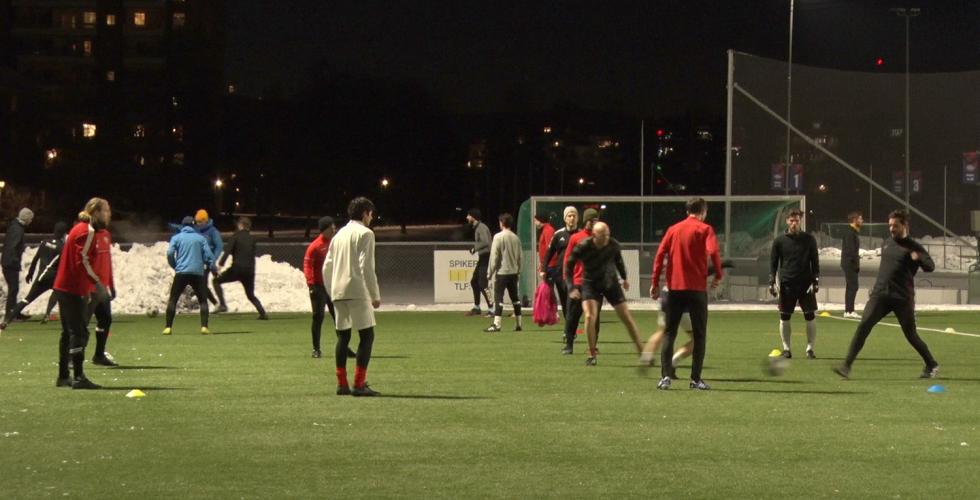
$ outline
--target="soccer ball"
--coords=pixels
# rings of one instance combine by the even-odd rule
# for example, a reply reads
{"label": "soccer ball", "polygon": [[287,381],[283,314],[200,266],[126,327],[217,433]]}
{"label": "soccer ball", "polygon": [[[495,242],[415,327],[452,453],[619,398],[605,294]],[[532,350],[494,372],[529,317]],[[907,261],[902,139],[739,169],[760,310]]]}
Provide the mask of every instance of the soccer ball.
{"label": "soccer ball", "polygon": [[764,371],[770,376],[780,376],[789,368],[790,360],[781,356],[773,356],[769,355],[764,362]]}
{"label": "soccer ball", "polygon": [[148,310],[146,313],[147,316],[151,318],[156,318],[159,313],[160,312],[156,309],[151,309],[153,310]]}

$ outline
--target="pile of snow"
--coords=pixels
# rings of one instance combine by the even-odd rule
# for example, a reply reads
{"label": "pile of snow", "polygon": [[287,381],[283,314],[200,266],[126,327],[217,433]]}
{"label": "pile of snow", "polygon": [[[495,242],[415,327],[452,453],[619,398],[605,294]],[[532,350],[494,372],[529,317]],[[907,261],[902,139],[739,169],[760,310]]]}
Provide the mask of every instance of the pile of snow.
{"label": "pile of snow", "polygon": [[[113,275],[118,295],[112,304],[113,313],[121,314],[164,313],[174,273],[166,260],[167,242],[159,242],[151,245],[133,244],[128,251],[122,250],[118,244],[114,244],[112,251]],[[267,310],[279,312],[309,311],[310,301],[303,271],[286,263],[273,261],[270,256],[264,255],[256,259],[255,294]],[[246,298],[242,286],[236,282],[222,285],[230,312],[254,312],[255,308]],[[29,266],[37,248],[27,248],[24,253],[22,263],[20,299],[25,298],[30,286],[25,281]],[[178,303],[178,312],[196,311],[199,306],[189,287]],[[26,314],[43,314],[48,298],[47,292],[25,309]]]}

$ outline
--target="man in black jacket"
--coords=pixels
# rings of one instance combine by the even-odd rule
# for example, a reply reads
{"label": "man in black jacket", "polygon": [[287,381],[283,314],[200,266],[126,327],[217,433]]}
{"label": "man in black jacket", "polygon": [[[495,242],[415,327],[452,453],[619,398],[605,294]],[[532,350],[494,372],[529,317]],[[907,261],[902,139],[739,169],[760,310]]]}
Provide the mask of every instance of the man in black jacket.
{"label": "man in black jacket", "polygon": [[860,267],[860,247],[859,230],[864,221],[861,211],[855,211],[848,214],[849,225],[844,231],[842,238],[841,260],[840,265],[845,277],[845,306],[844,317],[853,318],[860,317],[855,311],[854,303],[859,285],[858,279]]}
{"label": "man in black jacket", "polygon": [[554,233],[545,254],[541,259],[541,270],[539,274],[542,279],[555,286],[561,306],[563,317],[567,317],[567,298],[568,290],[562,275],[563,271],[562,266],[570,237],[578,231],[578,210],[573,206],[566,206],[563,212],[564,227]]}
{"label": "man in black jacket", "polygon": [[883,246],[877,279],[863,312],[861,321],[854,334],[846,359],[842,365],[833,369],[836,373],[845,378],[849,378],[852,365],[862,348],[874,325],[890,312],[894,312],[907,340],[924,360],[925,366],[919,378],[934,378],[938,375],[939,364],[932,356],[927,345],[917,334],[914,312],[915,303],[914,277],[920,267],[926,272],[932,272],[936,266],[923,246],[909,237],[908,216],[903,210],[897,210],[889,214],[889,230],[892,236]]}
{"label": "man in black jacket", "polygon": [[21,269],[22,254],[25,248],[25,242],[24,238],[26,227],[33,221],[34,213],[28,208],[22,208],[17,217],[8,224],[5,235],[3,251],[0,263],[7,286],[7,293],[5,309],[4,322],[8,323],[14,320],[23,320],[29,317],[19,313],[16,318],[10,314],[15,307],[19,290],[19,276]]}
{"label": "man in black jacket", "polygon": [[[52,288],[57,270],[60,257],[64,244],[67,225],[63,222],[57,222],[54,227],[52,238],[44,241],[39,247],[30,265],[26,279],[27,284],[34,281],[26,297],[17,303],[10,313],[11,318],[17,317],[21,311],[41,295]],[[46,312],[42,322],[48,317],[57,300],[49,300]],[[9,325],[5,318],[0,324],[0,330],[5,330]]]}
{"label": "man in black jacket", "polygon": [[214,278],[213,284],[219,303],[216,313],[228,311],[221,284],[238,281],[242,284],[247,298],[255,307],[259,313],[259,320],[268,320],[266,312],[258,298],[254,295],[256,241],[250,236],[251,222],[248,217],[240,217],[237,223],[237,230],[232,236],[219,261],[219,266],[223,267],[229,255],[232,255],[232,265]]}

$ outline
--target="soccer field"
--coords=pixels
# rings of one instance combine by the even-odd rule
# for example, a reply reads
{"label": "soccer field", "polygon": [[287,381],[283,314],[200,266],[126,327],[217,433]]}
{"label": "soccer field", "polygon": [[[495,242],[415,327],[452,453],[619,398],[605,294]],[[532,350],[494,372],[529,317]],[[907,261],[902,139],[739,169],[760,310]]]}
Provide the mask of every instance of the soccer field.
{"label": "soccer field", "polygon": [[[580,336],[575,356],[560,356],[559,327],[526,326],[524,333],[512,333],[513,319],[504,318],[504,333],[482,334],[486,321],[456,313],[378,313],[378,336],[368,380],[383,398],[336,397],[332,356],[310,359],[309,320],[305,314],[275,315],[266,323],[249,314],[212,316],[210,337],[197,334],[197,314],[179,315],[172,337],[161,336],[162,318],[116,317],[108,349],[122,366],[109,369],[87,365],[87,373],[104,391],[83,391],[55,388],[58,331],[56,323],[17,323],[0,337],[0,493],[3,498],[428,498],[647,497],[734,498],[975,498],[980,450],[980,337],[922,332],[942,367],[939,380],[918,380],[922,363],[896,327],[877,326],[854,368],[851,380],[842,381],[829,369],[842,358],[857,322],[818,317],[817,361],[802,359],[805,341],[803,317],[794,315],[794,359],[783,377],[770,377],[761,370],[765,356],[779,345],[776,312],[711,312],[704,377],[712,391],[689,391],[684,379],[668,391],[655,390],[659,368],[642,377],[624,328],[606,311],[598,367],[584,367],[584,336]],[[980,317],[974,313],[923,312],[918,317],[920,326],[980,334]],[[650,334],[657,320],[653,312],[636,313],[643,334]],[[324,350],[332,352],[332,327],[324,326]],[[124,397],[134,387],[147,392],[142,400]],[[933,383],[945,386],[944,394],[927,393]],[[690,371],[686,361],[678,371],[683,379]]]}

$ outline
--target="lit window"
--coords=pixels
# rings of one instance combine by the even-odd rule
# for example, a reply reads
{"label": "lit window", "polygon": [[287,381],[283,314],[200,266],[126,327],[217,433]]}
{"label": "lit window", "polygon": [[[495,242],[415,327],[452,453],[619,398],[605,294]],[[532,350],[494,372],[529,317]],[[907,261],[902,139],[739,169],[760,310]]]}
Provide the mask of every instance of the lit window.
{"label": "lit window", "polygon": [[134,126],[133,137],[140,138],[141,138],[145,137],[146,133],[146,131],[145,126],[141,124],[138,124]]}
{"label": "lit window", "polygon": [[184,27],[186,24],[186,14],[181,12],[174,12],[173,15],[173,28],[178,29]]}
{"label": "lit window", "polygon": [[91,56],[92,54],[92,41],[90,40],[84,40],[83,43],[83,52],[85,56]]}
{"label": "lit window", "polygon": [[234,94],[236,91],[236,87],[234,84],[230,84],[227,86],[227,90],[229,94]]}
{"label": "lit window", "polygon": [[146,26],[146,13],[142,11],[137,11],[133,13],[133,24],[137,26]]}
{"label": "lit window", "polygon": [[136,163],[140,166],[145,166],[146,164],[146,160],[144,156],[139,154],[136,158]]}
{"label": "lit window", "polygon": [[115,72],[114,70],[108,70],[106,73],[106,80],[112,82],[114,82],[116,77]]}
{"label": "lit window", "polygon": [[107,14],[106,17],[106,25],[110,26],[114,26],[116,23],[116,16],[113,14]]}
{"label": "lit window", "polygon": [[93,11],[84,11],[83,14],[83,24],[90,26],[96,24],[96,13]]}
{"label": "lit window", "polygon": [[97,128],[95,124],[91,123],[83,123],[82,125],[83,137],[88,138],[92,138],[96,136],[96,130]]}

